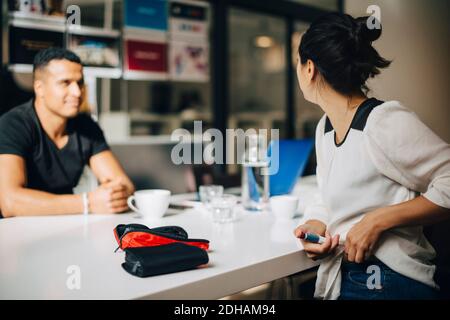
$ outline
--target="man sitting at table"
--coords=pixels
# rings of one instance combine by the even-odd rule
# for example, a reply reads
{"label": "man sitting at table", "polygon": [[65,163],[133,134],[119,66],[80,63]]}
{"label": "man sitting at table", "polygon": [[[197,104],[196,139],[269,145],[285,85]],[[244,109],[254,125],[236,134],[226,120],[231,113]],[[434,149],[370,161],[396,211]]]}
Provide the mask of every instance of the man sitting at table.
{"label": "man sitting at table", "polygon": [[[54,215],[84,213],[119,213],[127,210],[127,197],[134,192],[134,186],[109,148],[101,129],[88,114],[79,111],[84,95],[83,68],[79,57],[71,51],[58,48],[50,48],[38,52],[34,60],[33,75],[34,99],[9,111],[0,118],[0,214],[6,217],[19,216]],[[77,185],[85,165],[89,165],[92,171],[100,183],[99,187],[91,192],[75,195],[72,190]]]}

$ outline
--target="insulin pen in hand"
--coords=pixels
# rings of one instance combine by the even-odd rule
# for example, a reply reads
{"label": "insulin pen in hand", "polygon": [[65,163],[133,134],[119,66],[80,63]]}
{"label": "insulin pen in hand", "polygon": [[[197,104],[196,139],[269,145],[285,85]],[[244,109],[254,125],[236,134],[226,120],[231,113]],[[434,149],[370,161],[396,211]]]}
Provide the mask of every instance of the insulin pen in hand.
{"label": "insulin pen in hand", "polygon": [[323,244],[326,240],[326,238],[312,233],[306,233],[302,232],[301,236],[300,234],[300,239],[302,239],[302,240],[314,243]]}

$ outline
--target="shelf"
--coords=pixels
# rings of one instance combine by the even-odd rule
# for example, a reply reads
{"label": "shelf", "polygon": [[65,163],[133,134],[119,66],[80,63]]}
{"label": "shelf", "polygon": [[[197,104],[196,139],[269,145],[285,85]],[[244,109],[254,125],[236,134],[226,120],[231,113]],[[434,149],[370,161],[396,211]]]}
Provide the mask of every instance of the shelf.
{"label": "shelf", "polygon": [[203,2],[196,0],[183,0],[179,2],[183,4],[190,4],[199,7],[209,8],[209,6],[210,6],[208,2]]}
{"label": "shelf", "polygon": [[211,121],[212,117],[211,113],[197,113],[199,112],[188,113],[166,114],[147,113],[141,112],[129,112],[130,120],[136,122],[159,123],[165,122],[167,123],[174,122],[199,121]]}
{"label": "shelf", "polygon": [[[89,77],[90,76],[94,77],[103,78],[119,79],[122,72],[120,68],[112,68],[90,67],[84,67],[83,70],[84,75]],[[11,72],[18,73],[33,73],[33,65],[29,64],[13,64],[8,66],[8,68]]]}
{"label": "shelf", "polygon": [[122,72],[121,68],[112,68],[92,67],[84,67],[83,69],[85,77],[86,76],[90,76],[99,78],[114,79],[120,79]]}
{"label": "shelf", "polygon": [[66,28],[64,24],[59,24],[49,23],[45,21],[32,20],[12,19],[14,20],[9,20],[9,25],[12,26],[21,28],[34,29],[44,30],[57,32],[61,32],[61,33],[65,32]]}
{"label": "shelf", "polygon": [[123,40],[133,40],[149,42],[155,42],[166,43],[168,39],[168,31],[161,31],[157,30],[140,28],[130,27],[124,27],[122,30]]}
{"label": "shelf", "polygon": [[93,36],[97,36],[119,38],[120,34],[119,30],[101,28],[78,25],[66,25],[65,17],[43,15],[41,14],[18,12],[9,12],[9,24],[18,27],[42,29],[63,32],[67,31],[70,34]]}
{"label": "shelf", "polygon": [[109,37],[113,38],[117,38],[120,36],[120,32],[117,30],[100,28],[84,26],[76,25],[71,25],[67,26],[67,33],[77,35],[96,36]]}
{"label": "shelf", "polygon": [[16,21],[24,20],[29,21],[29,20],[37,22],[43,22],[53,24],[65,25],[66,20],[64,16],[53,16],[41,14],[16,11],[11,11],[13,12],[9,12],[9,16],[10,20],[18,20]]}
{"label": "shelf", "polygon": [[135,71],[129,71],[129,70],[123,72],[123,79],[126,80],[145,80],[164,81],[169,80],[169,75],[166,73],[149,72]]}

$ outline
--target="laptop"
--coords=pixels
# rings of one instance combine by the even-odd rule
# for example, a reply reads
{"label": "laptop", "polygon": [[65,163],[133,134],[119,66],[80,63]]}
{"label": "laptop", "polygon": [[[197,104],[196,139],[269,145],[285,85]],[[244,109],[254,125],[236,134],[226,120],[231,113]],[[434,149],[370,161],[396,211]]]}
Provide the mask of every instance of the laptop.
{"label": "laptop", "polygon": [[[293,189],[299,177],[303,175],[309,158],[314,145],[314,139],[300,139],[298,140],[279,140],[278,144],[271,141],[268,150],[268,155],[271,162],[270,165],[277,165],[272,161],[278,161],[278,170],[276,173],[269,176],[269,188],[270,196],[289,194]],[[275,157],[277,150],[279,154],[279,157]],[[274,155],[274,159],[271,159],[271,155]]]}
{"label": "laptop", "polygon": [[196,187],[193,165],[187,164],[175,165],[171,158],[172,149],[176,143],[171,142],[154,144],[150,143],[111,143],[110,146],[113,152],[134,184],[137,190],[142,189],[169,189],[173,194],[191,192],[196,191]]}

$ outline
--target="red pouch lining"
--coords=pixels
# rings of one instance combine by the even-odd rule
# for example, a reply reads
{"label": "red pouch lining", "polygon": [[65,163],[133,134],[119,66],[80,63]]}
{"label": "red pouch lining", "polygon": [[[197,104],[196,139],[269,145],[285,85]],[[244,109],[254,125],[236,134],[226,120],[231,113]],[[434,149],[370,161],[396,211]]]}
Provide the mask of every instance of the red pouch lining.
{"label": "red pouch lining", "polygon": [[127,248],[146,247],[163,245],[178,242],[198,247],[204,250],[209,250],[209,241],[201,239],[192,239],[180,240],[156,234],[151,232],[151,230],[129,231],[125,233],[119,238],[117,231],[117,227],[114,230],[114,235],[119,245],[119,248],[123,250]]}

